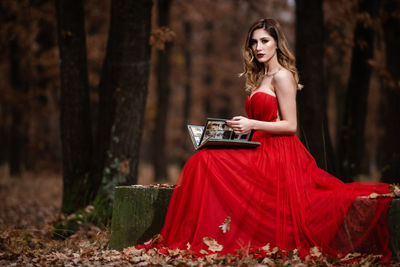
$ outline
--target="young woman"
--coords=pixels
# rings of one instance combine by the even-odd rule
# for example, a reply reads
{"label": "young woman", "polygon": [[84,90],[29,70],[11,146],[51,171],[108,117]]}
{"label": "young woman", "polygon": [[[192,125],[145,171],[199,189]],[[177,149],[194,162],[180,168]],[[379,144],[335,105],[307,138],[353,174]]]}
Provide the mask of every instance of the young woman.
{"label": "young woman", "polygon": [[189,249],[198,254],[201,250],[208,251],[207,238],[213,238],[219,245],[219,254],[236,253],[238,249],[245,251],[260,248],[267,244],[285,250],[297,249],[302,256],[307,255],[312,247],[317,246],[326,255],[335,256],[353,251],[378,254],[383,254],[387,260],[392,255],[388,247],[389,237],[386,216],[392,198],[378,198],[372,201],[367,197],[372,193],[389,193],[388,184],[380,183],[353,183],[345,184],[338,179],[318,168],[313,158],[295,135],[297,126],[296,111],[296,91],[301,88],[295,64],[295,60],[288,48],[287,42],[277,22],[272,19],[262,19],[253,24],[249,30],[243,51],[244,57],[244,70],[243,75],[246,79],[246,90],[248,94],[245,105],[248,118],[241,116],[233,117],[228,123],[236,133],[246,133],[254,129],[253,140],[262,144],[254,149],[203,149],[190,158],[182,171],[170,202],[168,212],[159,243],[170,248]]}

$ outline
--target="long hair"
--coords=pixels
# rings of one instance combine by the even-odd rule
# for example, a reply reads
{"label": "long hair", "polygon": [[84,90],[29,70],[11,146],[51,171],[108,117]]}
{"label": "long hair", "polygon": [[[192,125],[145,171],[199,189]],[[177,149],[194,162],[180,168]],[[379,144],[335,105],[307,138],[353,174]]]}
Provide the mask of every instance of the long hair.
{"label": "long hair", "polygon": [[259,87],[265,72],[265,68],[264,64],[257,61],[251,47],[250,41],[255,30],[260,29],[264,29],[267,33],[273,37],[277,45],[277,57],[279,64],[291,72],[297,84],[297,88],[299,91],[303,87],[299,82],[298,72],[295,63],[295,58],[291,51],[289,50],[286,38],[281,30],[278,22],[273,19],[260,19],[251,26],[248,32],[245,44],[242,50],[244,65],[244,71],[240,75],[240,77],[244,76],[246,79],[246,92],[249,94]]}

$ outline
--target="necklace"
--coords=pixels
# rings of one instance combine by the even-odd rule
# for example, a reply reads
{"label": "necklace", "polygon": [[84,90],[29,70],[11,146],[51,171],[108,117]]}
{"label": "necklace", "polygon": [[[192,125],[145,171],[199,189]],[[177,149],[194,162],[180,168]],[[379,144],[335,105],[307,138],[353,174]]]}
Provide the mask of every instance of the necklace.
{"label": "necklace", "polygon": [[278,67],[278,68],[275,69],[275,71],[271,71],[267,72],[265,70],[264,76],[268,76],[267,77],[275,75],[275,74],[281,70],[282,69]]}

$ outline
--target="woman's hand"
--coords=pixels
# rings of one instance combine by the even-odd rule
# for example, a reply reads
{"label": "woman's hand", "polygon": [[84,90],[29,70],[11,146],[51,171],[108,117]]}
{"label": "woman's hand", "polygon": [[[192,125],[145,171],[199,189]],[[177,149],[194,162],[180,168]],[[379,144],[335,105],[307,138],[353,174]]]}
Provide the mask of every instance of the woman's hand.
{"label": "woman's hand", "polygon": [[231,127],[236,134],[246,134],[250,132],[253,128],[253,120],[251,120],[245,117],[241,116],[236,116],[229,120],[226,121],[227,125]]}

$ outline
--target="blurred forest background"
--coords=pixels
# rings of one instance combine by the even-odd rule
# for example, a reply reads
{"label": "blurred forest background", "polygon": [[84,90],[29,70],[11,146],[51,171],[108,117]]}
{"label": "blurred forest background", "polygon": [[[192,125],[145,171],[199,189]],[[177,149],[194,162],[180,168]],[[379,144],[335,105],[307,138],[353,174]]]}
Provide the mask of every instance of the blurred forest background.
{"label": "blurred forest background", "polygon": [[326,0],[322,1],[286,0],[160,0],[153,1],[91,0],[81,1],[5,0],[0,3],[1,22],[0,61],[0,160],[2,185],[11,180],[14,185],[25,176],[33,183],[45,171],[63,182],[63,212],[70,213],[92,202],[112,197],[112,189],[119,184],[175,183],[182,166],[194,151],[186,129],[187,124],[203,124],[207,117],[231,118],[236,115],[244,115],[244,80],[237,76],[242,70],[241,50],[249,25],[259,18],[270,17],[279,21],[296,56],[303,90],[298,92],[299,137],[315,158],[319,166],[345,181],[373,181],[400,182],[400,38],[400,4],[398,0]]}

